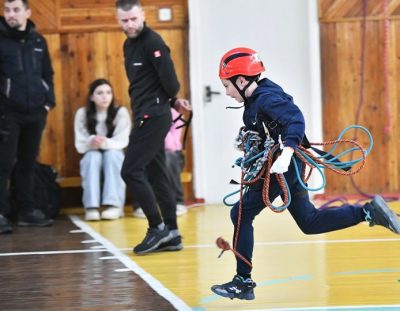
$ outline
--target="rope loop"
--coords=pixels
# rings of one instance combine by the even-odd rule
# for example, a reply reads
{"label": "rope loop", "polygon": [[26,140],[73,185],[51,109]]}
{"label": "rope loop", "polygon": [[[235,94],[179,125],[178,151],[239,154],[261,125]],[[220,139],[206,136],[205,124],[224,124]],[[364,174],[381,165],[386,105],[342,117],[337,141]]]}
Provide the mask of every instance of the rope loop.
{"label": "rope loop", "polygon": [[[303,163],[301,173],[298,166],[297,161],[293,161],[297,177],[302,187],[308,191],[318,191],[326,185],[326,180],[323,169],[328,169],[338,174],[346,176],[352,176],[356,174],[365,166],[366,158],[372,150],[373,144],[373,139],[371,133],[364,127],[357,125],[352,125],[344,129],[340,134],[336,140],[317,143],[309,143],[310,147],[299,146],[295,148],[294,155]],[[269,135],[260,148],[262,140],[258,133],[253,131],[247,131],[242,126],[235,141],[235,146],[244,153],[243,158],[237,159],[235,165],[240,166],[242,172],[241,176],[240,189],[225,196],[223,200],[225,205],[232,206],[239,203],[238,220],[235,232],[233,249],[223,238],[219,237],[216,241],[217,246],[222,250],[219,258],[224,251],[231,250],[235,255],[252,268],[251,262],[238,253],[236,249],[240,229],[243,206],[243,196],[250,186],[261,179],[263,180],[262,189],[262,197],[264,204],[277,213],[283,212],[291,203],[291,194],[287,183],[283,174],[274,174],[281,188],[283,203],[281,206],[274,206],[269,198],[269,191],[272,174],[269,173],[273,163],[280,153],[281,148],[279,143],[275,144],[274,140]],[[369,145],[365,150],[357,140],[343,138],[346,132],[352,129],[361,130],[366,134],[369,141]],[[306,184],[315,168],[322,177],[322,186],[315,188],[309,188]],[[333,154],[336,150],[339,144],[350,144],[350,148],[336,155]],[[344,161],[342,158],[350,153],[353,154],[355,152],[361,153],[359,157],[354,160]],[[238,193],[240,194],[240,198],[238,202],[231,204],[227,203],[228,198]],[[311,146],[327,146],[332,145],[331,149],[326,152]],[[355,168],[356,164],[360,164]]]}

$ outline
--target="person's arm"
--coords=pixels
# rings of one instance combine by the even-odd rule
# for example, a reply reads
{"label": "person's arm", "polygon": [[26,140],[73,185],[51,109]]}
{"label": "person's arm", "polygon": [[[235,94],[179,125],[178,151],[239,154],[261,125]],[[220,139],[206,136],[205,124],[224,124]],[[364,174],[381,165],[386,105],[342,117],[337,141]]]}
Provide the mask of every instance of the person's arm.
{"label": "person's arm", "polygon": [[281,94],[269,94],[265,95],[265,99],[261,108],[262,112],[266,114],[279,123],[283,130],[282,136],[280,136],[280,141],[275,143],[281,144],[282,152],[273,164],[270,170],[270,173],[275,173],[282,174],[288,171],[288,170],[294,150],[301,142],[304,136],[305,126],[304,116],[298,107],[293,102],[291,97],[283,93]]}
{"label": "person's arm", "polygon": [[78,153],[83,154],[87,152],[88,150],[92,149],[90,145],[91,140],[96,136],[94,135],[90,135],[87,129],[86,122],[86,109],[84,108],[79,108],[75,115],[74,124],[75,144],[76,150],[77,148]]}
{"label": "person's arm", "polygon": [[266,94],[261,102],[264,103],[260,106],[262,113],[268,115],[273,120],[280,123],[279,124],[283,129],[281,140],[283,141],[283,145],[288,147],[295,148],[300,145],[303,139],[305,131],[305,121],[302,113],[298,106],[293,103],[292,99],[281,95],[271,94]]}
{"label": "person's arm", "polygon": [[105,150],[112,149],[122,149],[127,147],[129,140],[129,136],[131,128],[131,120],[130,115],[128,111],[125,107],[121,107],[118,111],[114,121],[115,127],[112,138],[109,138],[106,137],[100,147]]}
{"label": "person's arm", "polygon": [[170,50],[168,47],[160,37],[153,37],[146,42],[145,49],[147,56],[153,65],[158,75],[161,84],[164,90],[169,97],[172,98],[176,96],[180,88],[180,85],[177,77],[172,59],[170,54]]}
{"label": "person's arm", "polygon": [[56,104],[55,101],[54,84],[53,79],[54,72],[52,66],[51,60],[46,40],[43,37],[44,43],[44,51],[42,67],[42,78],[48,86],[48,90],[46,98],[46,102],[45,106],[47,110],[54,108]]}

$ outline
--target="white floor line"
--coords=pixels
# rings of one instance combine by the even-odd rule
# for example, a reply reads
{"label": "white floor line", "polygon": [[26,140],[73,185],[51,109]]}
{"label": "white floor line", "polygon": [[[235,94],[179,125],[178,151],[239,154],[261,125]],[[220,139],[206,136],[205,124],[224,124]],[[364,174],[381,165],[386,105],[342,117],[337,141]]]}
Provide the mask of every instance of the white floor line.
{"label": "white floor line", "polygon": [[119,259],[117,257],[113,256],[105,256],[103,257],[98,258],[101,260],[110,260]]}
{"label": "white floor line", "polygon": [[177,310],[188,311],[193,310],[185,302],[175,295],[160,282],[151,275],[137,265],[136,263],[113,244],[98,233],[89,226],[78,217],[73,215],[68,216],[74,224],[78,227],[83,230],[94,239],[104,246],[109,252],[119,259],[119,261],[132,271],[142,278],[149,286],[161,296],[171,303]]}
{"label": "white floor line", "polygon": [[[400,242],[400,238],[396,238],[392,239],[364,239],[342,240],[320,240],[298,241],[287,241],[265,242],[255,242],[255,246],[281,246],[294,245],[317,244],[324,244],[357,243],[369,243],[380,242],[378,243],[385,242]],[[184,245],[184,248],[216,248],[216,244],[198,244],[196,245]],[[126,251],[130,250],[130,248],[122,248],[121,251]]]}
{"label": "white floor line", "polygon": [[359,310],[366,311],[370,310],[373,311],[378,310],[383,311],[383,309],[392,310],[392,311],[396,310],[400,310],[400,305],[367,305],[363,306],[346,306],[324,307],[315,307],[293,308],[284,308],[262,309],[254,309],[242,310],[245,311],[302,311],[300,310],[313,311],[340,310]]}
{"label": "white floor line", "polygon": [[55,255],[72,254],[87,253],[108,252],[108,250],[104,249],[85,249],[83,250],[72,250],[52,251],[45,251],[25,252],[4,253],[0,253],[0,257],[23,256],[27,256],[44,255]]}
{"label": "white floor line", "polygon": [[[326,240],[304,241],[291,241],[269,242],[256,242],[255,245],[258,246],[280,246],[293,245],[316,244],[321,244],[344,243],[352,243],[391,242],[400,242],[400,239],[370,239],[348,240]],[[69,254],[78,253],[89,253],[107,251],[102,244],[94,248],[81,250],[74,250],[52,251],[19,252],[13,253],[0,253],[0,257],[14,256],[41,255]],[[216,248],[216,244],[198,244],[196,245],[187,245],[183,246],[187,249],[190,248]],[[130,248],[122,248],[118,250],[124,252],[133,250]],[[91,240],[90,243],[98,243],[94,240]],[[84,232],[83,229],[79,231]]]}
{"label": "white floor line", "polygon": [[71,230],[68,232],[73,233],[84,233],[82,232],[84,231],[80,230],[76,229],[78,230]]}

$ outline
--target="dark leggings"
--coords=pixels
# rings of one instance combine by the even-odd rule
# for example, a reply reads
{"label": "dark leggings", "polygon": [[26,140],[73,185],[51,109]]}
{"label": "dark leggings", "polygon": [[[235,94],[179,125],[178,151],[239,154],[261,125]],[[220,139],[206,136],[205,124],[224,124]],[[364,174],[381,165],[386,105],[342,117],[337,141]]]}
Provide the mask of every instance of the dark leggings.
{"label": "dark leggings", "polygon": [[[171,229],[177,229],[176,210],[176,202],[171,190],[166,165],[164,146],[164,139],[172,123],[171,115],[167,114],[162,116],[154,117],[145,120],[141,126],[135,126],[132,131],[129,138],[129,143],[121,172],[122,178],[147,217],[150,227],[155,227],[164,221]],[[161,216],[158,207],[158,205],[161,211]]]}
{"label": "dark leggings", "polygon": [[[309,199],[308,192],[303,189],[296,176],[294,166],[292,162],[288,172],[284,174],[290,190],[291,196],[291,203],[288,209],[300,229],[306,234],[317,234],[346,228],[357,224],[363,221],[363,213],[360,206],[346,205],[338,208],[316,209]],[[254,245],[254,231],[252,223],[254,219],[265,207],[262,197],[262,190],[260,186],[251,187],[243,197],[241,222],[237,247],[238,252],[251,262]],[[281,189],[275,177],[271,175],[271,180],[269,198],[271,202],[281,194]],[[237,258],[237,273],[243,275],[249,275],[252,269],[244,262]],[[236,232],[239,207],[239,203],[236,203],[231,210],[231,218]],[[301,163],[297,160],[300,167]]]}

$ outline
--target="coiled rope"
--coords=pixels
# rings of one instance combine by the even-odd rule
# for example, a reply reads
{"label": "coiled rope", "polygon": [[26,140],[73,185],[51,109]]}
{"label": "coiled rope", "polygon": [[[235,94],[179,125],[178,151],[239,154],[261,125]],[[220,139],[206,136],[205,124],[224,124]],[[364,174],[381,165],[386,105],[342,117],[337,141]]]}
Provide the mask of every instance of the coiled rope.
{"label": "coiled rope", "polygon": [[[373,146],[373,139],[371,134],[365,127],[358,125],[352,125],[344,129],[340,134],[336,140],[317,143],[310,143],[311,146],[325,146],[332,145],[331,149],[321,155],[315,155],[309,149],[302,146],[295,147],[294,156],[298,157],[303,163],[301,173],[296,161],[293,161],[297,177],[302,187],[308,191],[317,191],[326,186],[326,180],[323,169],[328,169],[338,174],[345,176],[351,176],[356,174],[365,166],[366,158],[371,151]],[[242,201],[243,195],[250,185],[255,183],[263,178],[262,193],[262,198],[265,205],[269,207],[272,211],[279,213],[284,211],[291,204],[291,197],[289,188],[283,174],[275,174],[279,185],[282,191],[283,202],[281,206],[274,206],[269,198],[270,179],[272,174],[269,173],[273,162],[277,157],[281,148],[281,144],[270,145],[271,140],[263,144],[268,147],[260,153],[254,146],[260,141],[257,132],[245,132],[242,127],[235,144],[244,151],[244,157],[236,160],[235,164],[241,167],[242,171],[241,176],[240,189],[225,196],[223,200],[224,204],[228,206],[232,206],[239,203],[238,216],[233,248],[230,247],[229,243],[220,236],[216,242],[217,246],[222,249],[220,257],[224,251],[230,250],[239,258],[251,267],[251,263],[241,255],[236,250],[240,228],[242,212]],[[367,135],[369,142],[368,148],[364,149],[356,140],[342,138],[351,129],[360,130]],[[314,169],[317,169],[322,178],[322,185],[316,188],[308,188],[307,183]],[[346,161],[340,159],[350,153],[359,152],[360,156],[354,160]],[[350,148],[336,155],[334,153],[339,144],[351,144]],[[232,204],[227,202],[228,198],[238,193],[240,194],[239,201]],[[354,170],[353,167],[357,164],[359,164]],[[312,147],[313,151],[317,149]]]}

